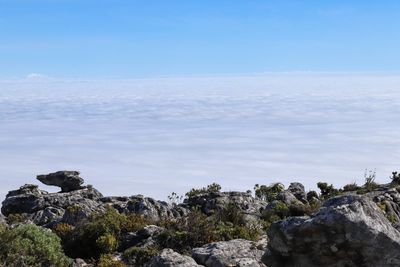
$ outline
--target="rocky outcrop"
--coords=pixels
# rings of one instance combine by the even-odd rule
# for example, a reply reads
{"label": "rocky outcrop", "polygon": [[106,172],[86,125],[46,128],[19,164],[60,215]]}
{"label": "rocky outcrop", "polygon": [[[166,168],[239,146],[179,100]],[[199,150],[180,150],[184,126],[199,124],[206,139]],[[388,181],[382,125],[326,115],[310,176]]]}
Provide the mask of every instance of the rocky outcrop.
{"label": "rocky outcrop", "polygon": [[327,200],[321,209],[310,217],[293,217],[273,224],[268,231],[269,239],[268,250],[263,259],[268,266],[307,266],[312,267],[322,266],[337,267],[346,266],[350,267],[363,266],[400,266],[400,233],[392,226],[379,207],[366,196],[347,195]]}
{"label": "rocky outcrop", "polygon": [[122,242],[121,249],[126,249],[133,246],[142,248],[153,247],[157,245],[157,237],[166,230],[162,227],[161,227],[154,225],[148,225],[143,228],[135,232],[129,233],[125,236]]}
{"label": "rocky outcrop", "polygon": [[146,266],[147,267],[200,267],[191,257],[185,256],[173,251],[172,249],[164,249],[164,250],[153,258]]}
{"label": "rocky outcrop", "polygon": [[172,219],[176,219],[188,214],[189,210],[184,205],[180,205],[170,204],[164,201],[158,201],[151,198],[140,195],[136,195],[129,197],[105,197],[100,200],[104,203],[110,205],[116,209],[121,213],[134,213],[142,215],[146,218],[152,221],[156,221]]}
{"label": "rocky outcrop", "polygon": [[102,197],[102,194],[91,186],[83,187],[77,190],[67,192],[55,193],[49,193],[39,189],[37,185],[28,184],[21,187],[17,190],[10,191],[6,196],[6,199],[3,201],[1,211],[5,216],[9,216],[11,214],[24,214],[26,219],[29,220],[38,225],[47,225],[56,223],[60,221],[66,222],[72,224],[76,223],[77,219],[81,219],[89,216],[92,212],[102,210],[104,205],[98,200]]}
{"label": "rocky outcrop", "polygon": [[288,188],[288,192],[289,190],[295,197],[295,198],[303,203],[307,203],[307,197],[304,186],[303,184],[297,182],[293,182],[292,184],[291,182]]}
{"label": "rocky outcrop", "polygon": [[262,267],[266,266],[262,263],[261,259],[265,251],[266,240],[264,239],[258,243],[241,239],[237,239],[235,240],[211,243],[199,248],[193,249],[192,256],[197,263],[209,267],[220,267],[241,266]]}
{"label": "rocky outcrop", "polygon": [[76,171],[57,171],[59,172],[52,173],[45,175],[38,175],[37,178],[42,183],[47,185],[51,185],[61,187],[62,192],[68,192],[76,190],[81,189],[81,186],[84,182],[83,178],[79,177],[80,172]]}
{"label": "rocky outcrop", "polygon": [[259,219],[263,210],[267,204],[266,202],[259,199],[253,197],[251,193],[243,192],[211,192],[209,193],[204,193],[200,194],[190,197],[183,202],[191,208],[196,207],[201,209],[201,211],[208,215],[211,215],[232,205],[244,213],[246,219]]}

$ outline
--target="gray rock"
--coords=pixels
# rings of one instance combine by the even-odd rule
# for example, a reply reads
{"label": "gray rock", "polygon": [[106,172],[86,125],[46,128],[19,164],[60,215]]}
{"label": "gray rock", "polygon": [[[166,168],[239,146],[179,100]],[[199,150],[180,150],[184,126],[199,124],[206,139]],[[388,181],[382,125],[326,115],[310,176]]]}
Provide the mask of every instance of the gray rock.
{"label": "gray rock", "polygon": [[288,190],[300,201],[304,203],[307,203],[307,197],[304,186],[303,184],[296,182],[290,183]]}
{"label": "gray rock", "polygon": [[93,267],[94,265],[86,263],[83,259],[77,258],[78,259],[74,259],[72,265],[72,267]]}
{"label": "gray rock", "polygon": [[39,181],[47,185],[52,185],[56,186],[61,187],[63,193],[64,192],[68,192],[76,190],[81,189],[81,186],[84,182],[83,178],[79,177],[80,172],[76,171],[57,171],[59,172],[52,173],[45,175],[38,175],[37,178]]}
{"label": "gray rock", "polygon": [[152,247],[156,246],[157,242],[156,237],[166,230],[164,228],[154,225],[148,225],[143,228],[135,232],[128,233],[124,238],[122,242],[121,249],[123,250],[127,248],[135,246],[135,247],[139,247],[143,248]]}
{"label": "gray rock", "polygon": [[327,200],[321,210],[310,217],[295,217],[272,224],[268,232],[269,240],[269,249],[262,260],[269,266],[307,266],[311,267],[322,266],[334,267],[379,266],[400,266],[400,234],[390,223],[379,208],[367,197],[348,195]]}
{"label": "gray rock", "polygon": [[142,215],[146,218],[152,221],[156,221],[179,218],[188,214],[189,210],[182,205],[177,205],[166,203],[168,202],[154,200],[153,198],[145,197],[141,195],[136,195],[129,197],[105,197],[100,200],[104,203],[110,205],[116,209],[121,213],[134,213]]}
{"label": "gray rock", "polygon": [[99,211],[104,209],[103,203],[98,200],[102,197],[102,194],[92,187],[85,187],[75,191],[59,193],[50,193],[38,189],[37,185],[23,185],[20,189],[9,192],[2,204],[1,212],[6,216],[13,214],[25,214],[29,220],[38,225],[47,225],[50,223],[56,223],[64,218],[65,222],[72,224],[72,221],[77,221],[71,219],[71,214],[66,212],[70,207],[80,207],[80,209],[85,211],[86,217],[93,211]]}
{"label": "gray rock", "polygon": [[294,195],[291,191],[287,190],[284,191],[279,193],[277,197],[277,200],[279,200],[283,202],[288,206],[292,204],[295,204],[300,202]]}
{"label": "gray rock", "polygon": [[[233,266],[240,267],[244,266],[255,267],[265,267],[261,260],[263,253],[264,255],[265,243],[257,244],[256,242],[240,239],[235,240],[225,241],[208,244],[200,248],[196,248],[192,250],[192,256],[197,263],[209,267],[228,267]],[[266,240],[261,241],[266,243]]]}
{"label": "gray rock", "polygon": [[184,200],[184,203],[188,205],[191,208],[196,207],[200,207],[201,211],[208,215],[212,215],[221,210],[226,209],[229,205],[233,205],[244,213],[246,219],[251,220],[258,219],[267,204],[266,202],[259,199],[253,197],[251,193],[243,192],[214,192],[210,193],[205,193],[196,195]]}
{"label": "gray rock", "polygon": [[173,251],[172,249],[164,249],[161,253],[155,256],[146,266],[147,267],[198,267],[201,265],[199,265],[191,258],[187,256],[185,256]]}

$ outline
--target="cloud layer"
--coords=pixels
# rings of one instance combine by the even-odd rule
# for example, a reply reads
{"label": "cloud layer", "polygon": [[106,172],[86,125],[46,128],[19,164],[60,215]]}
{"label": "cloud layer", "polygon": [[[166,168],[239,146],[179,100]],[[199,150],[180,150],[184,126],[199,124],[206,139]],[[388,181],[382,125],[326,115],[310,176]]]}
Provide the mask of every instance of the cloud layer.
{"label": "cloud layer", "polygon": [[315,187],[316,181],[328,181],[339,186],[355,181],[362,184],[364,168],[376,169],[380,180],[387,181],[390,172],[399,167],[400,128],[398,111],[400,107],[400,75],[305,73],[270,74],[244,76],[169,78],[126,80],[28,80],[16,80],[0,81],[0,146],[2,194],[27,182],[36,183],[34,175],[62,169],[79,169],[89,184],[93,184],[106,194],[130,195],[140,193],[164,199],[171,191],[185,192],[194,186],[202,186],[215,181],[221,183],[228,190],[250,190],[255,183],[302,181],[309,187]]}

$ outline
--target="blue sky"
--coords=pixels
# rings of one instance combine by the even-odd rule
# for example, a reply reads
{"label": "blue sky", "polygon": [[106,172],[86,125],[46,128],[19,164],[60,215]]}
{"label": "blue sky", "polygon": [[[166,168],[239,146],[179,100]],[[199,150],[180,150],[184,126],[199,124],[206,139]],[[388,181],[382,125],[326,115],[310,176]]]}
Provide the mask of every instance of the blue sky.
{"label": "blue sky", "polygon": [[274,71],[368,71],[391,72],[399,71],[400,53],[400,1],[278,1],[254,0],[238,1],[148,0],[144,1],[98,0],[0,0],[0,77],[23,77],[31,73],[62,77],[142,77],[166,75],[181,75],[255,73]]}

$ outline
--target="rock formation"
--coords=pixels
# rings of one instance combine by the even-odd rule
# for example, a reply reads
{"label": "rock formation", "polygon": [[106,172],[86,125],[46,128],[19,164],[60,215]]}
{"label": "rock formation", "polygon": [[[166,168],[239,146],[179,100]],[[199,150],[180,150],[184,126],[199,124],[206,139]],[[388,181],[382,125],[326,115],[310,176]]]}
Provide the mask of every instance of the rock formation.
{"label": "rock formation", "polygon": [[191,257],[182,255],[176,252],[175,252],[171,249],[164,249],[164,250],[152,259],[151,262],[146,265],[146,267],[199,267],[202,265],[198,265]]}
{"label": "rock formation", "polygon": [[68,192],[76,190],[81,189],[81,186],[84,182],[83,178],[79,177],[80,172],[76,171],[57,171],[59,172],[52,173],[45,175],[39,175],[38,174],[37,179],[44,184],[49,185],[57,186],[61,188],[62,192]]}
{"label": "rock formation", "polygon": [[266,241],[264,238],[259,243],[241,239],[235,239],[237,240],[224,241],[208,244],[200,248],[193,249],[192,256],[196,262],[204,266],[209,267],[243,266],[260,267],[265,267],[261,260],[262,257],[265,251]]}
{"label": "rock formation", "polygon": [[395,229],[384,215],[378,206],[367,197],[349,195],[329,199],[319,211],[310,217],[293,217],[273,224],[268,231],[269,239],[269,251],[264,258],[264,262],[269,266],[332,266],[355,266],[400,266],[400,233]]}

